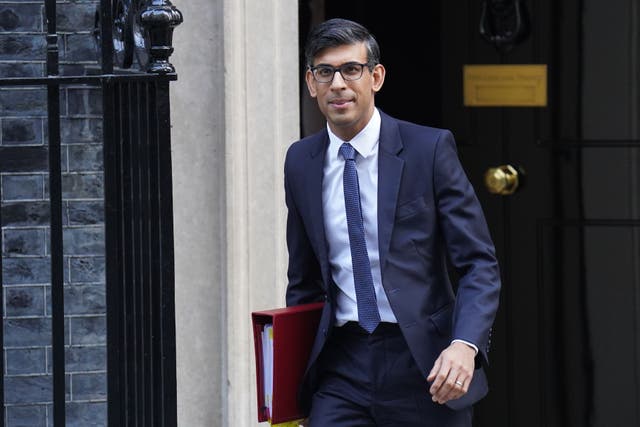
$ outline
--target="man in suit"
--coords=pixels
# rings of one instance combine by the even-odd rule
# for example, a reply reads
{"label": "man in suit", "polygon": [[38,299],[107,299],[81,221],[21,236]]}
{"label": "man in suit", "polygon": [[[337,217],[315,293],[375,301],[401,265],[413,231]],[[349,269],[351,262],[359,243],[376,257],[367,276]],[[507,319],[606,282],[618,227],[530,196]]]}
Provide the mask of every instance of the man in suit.
{"label": "man in suit", "polygon": [[[349,20],[331,19],[312,30],[305,49],[307,87],[327,120],[327,128],[290,146],[285,160],[285,188],[288,211],[287,238],[289,253],[287,305],[326,301],[301,392],[301,403],[310,409],[308,423],[311,427],[416,426],[448,427],[471,426],[472,405],[486,394],[488,388],[483,368],[486,364],[491,327],[498,307],[500,278],[495,252],[479,203],[458,159],[451,132],[397,120],[376,109],[373,99],[384,83],[385,69],[381,64],[378,44],[366,28]],[[460,276],[455,294],[448,276],[447,258]]]}

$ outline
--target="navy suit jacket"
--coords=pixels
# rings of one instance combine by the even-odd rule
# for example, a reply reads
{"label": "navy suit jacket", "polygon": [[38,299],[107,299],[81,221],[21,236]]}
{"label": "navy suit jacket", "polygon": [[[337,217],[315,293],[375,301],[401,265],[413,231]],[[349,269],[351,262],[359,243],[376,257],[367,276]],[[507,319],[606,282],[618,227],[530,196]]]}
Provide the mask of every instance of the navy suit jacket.
{"label": "navy suit jacket", "polygon": [[[426,379],[438,355],[456,338],[475,343],[479,349],[474,376],[468,394],[447,404],[454,409],[467,407],[485,395],[488,389],[483,367],[486,363],[491,329],[499,301],[500,275],[493,245],[480,204],[458,158],[453,135],[447,130],[432,128],[397,120],[381,112],[378,175],[378,234],[382,284],[399,325],[417,365]],[[285,188],[288,211],[287,240],[289,253],[287,301],[288,306],[322,300],[326,302],[312,351],[304,383],[301,388],[301,403],[307,407],[316,384],[315,363],[331,331],[334,321],[336,285],[332,281],[324,227],[322,197],[323,164],[329,141],[328,134],[325,130],[292,144],[288,150],[285,163]],[[447,257],[459,276],[457,292],[453,291],[448,274]]]}

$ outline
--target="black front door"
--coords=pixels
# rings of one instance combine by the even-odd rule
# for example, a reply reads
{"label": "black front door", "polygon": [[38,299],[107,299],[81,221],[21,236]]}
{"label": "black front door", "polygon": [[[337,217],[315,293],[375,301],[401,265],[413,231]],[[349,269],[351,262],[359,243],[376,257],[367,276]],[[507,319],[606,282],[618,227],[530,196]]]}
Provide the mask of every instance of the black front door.
{"label": "black front door", "polygon": [[[485,207],[501,260],[504,282],[501,308],[496,324],[491,370],[492,393],[477,409],[478,426],[640,426],[640,333],[640,251],[638,105],[638,9],[634,0],[605,3],[592,0],[536,0],[520,2],[520,21],[506,5],[515,1],[467,2],[467,7],[442,1],[442,38],[443,126],[452,128],[460,141],[461,157]],[[463,107],[461,70],[464,64],[494,64],[546,64],[548,68],[548,103],[546,107]],[[522,187],[511,196],[489,194],[482,179],[486,169],[500,165],[512,165],[525,178]],[[492,20],[490,28],[507,38],[518,22],[529,23],[529,35],[510,49],[499,49],[480,34],[481,19]]]}
{"label": "black front door", "polygon": [[[461,159],[485,209],[502,267],[503,288],[490,357],[490,394],[476,408],[474,426],[509,427],[574,426],[640,426],[640,198],[640,56],[640,8],[635,0],[604,2],[596,0],[525,0],[519,2],[520,19],[514,14],[515,0],[407,2],[400,7],[386,2],[324,0],[324,18],[341,17],[354,19],[369,27],[380,42],[388,79],[376,102],[385,111],[400,118],[451,129],[458,142]],[[548,75],[547,106],[536,107],[468,107],[463,104],[463,66],[470,64],[546,64]],[[511,195],[490,194],[484,180],[487,169],[508,165],[519,171],[520,187]],[[479,33],[483,17],[489,33],[508,39],[520,22],[527,27],[512,46],[497,46]],[[301,1],[302,18],[309,2]],[[302,35],[308,29],[302,19]]]}

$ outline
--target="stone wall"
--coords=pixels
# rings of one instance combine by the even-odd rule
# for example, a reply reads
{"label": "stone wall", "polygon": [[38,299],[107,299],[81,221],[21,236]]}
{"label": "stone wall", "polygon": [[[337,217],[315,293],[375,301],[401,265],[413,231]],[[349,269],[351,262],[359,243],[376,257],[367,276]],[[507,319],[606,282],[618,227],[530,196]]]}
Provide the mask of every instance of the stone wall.
{"label": "stone wall", "polygon": [[[2,267],[4,310],[5,401],[7,426],[49,426],[52,418],[52,382],[50,267],[46,87],[0,88],[0,190],[2,205]],[[105,310],[101,99],[99,89],[75,85],[61,87],[60,98],[62,145],[65,303],[67,402],[67,426],[106,426],[106,325]],[[44,76],[46,55],[44,1],[0,1],[0,77]],[[85,67],[96,64],[97,53],[92,33],[97,1],[58,1],[58,21],[61,74],[84,74]]]}

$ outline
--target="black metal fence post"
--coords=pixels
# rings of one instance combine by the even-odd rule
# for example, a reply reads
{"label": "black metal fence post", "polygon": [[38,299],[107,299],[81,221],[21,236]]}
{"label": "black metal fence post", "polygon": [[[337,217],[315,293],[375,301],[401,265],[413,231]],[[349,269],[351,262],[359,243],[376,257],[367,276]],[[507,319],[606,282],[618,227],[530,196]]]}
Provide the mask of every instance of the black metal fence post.
{"label": "black metal fence post", "polygon": [[[5,399],[4,386],[4,368],[5,364],[4,351],[4,311],[3,309],[2,324],[0,330],[0,366],[2,369],[0,372],[0,427],[5,427],[5,407],[4,403]],[[0,307],[4,307],[4,294],[3,271],[3,254],[2,247],[3,249],[2,214],[2,192],[1,177],[0,180]]]}
{"label": "black metal fence post", "polygon": [[[169,82],[157,82],[155,86],[158,103],[158,120],[159,174],[158,178],[160,185],[158,196],[158,200],[160,215],[160,258],[161,276],[160,315],[161,328],[160,335],[162,342],[161,346],[162,386],[168,390],[176,390],[175,310],[175,281],[174,258],[172,176],[170,136],[170,111]],[[174,402],[175,397],[170,394],[165,393],[162,400],[162,411],[165,421],[162,425],[168,427],[177,425],[177,414]]]}
{"label": "black metal fence post", "polygon": [[[53,360],[53,411],[54,427],[63,427],[65,423],[65,399],[66,395],[65,378],[64,275],[62,212],[62,181],[61,158],[60,111],[60,88],[53,79],[47,86],[47,96],[49,148],[50,217],[51,275],[52,346]],[[47,74],[52,77],[59,75],[59,62],[58,39],[56,27],[56,0],[46,0],[45,5],[47,21]]]}
{"label": "black metal fence post", "polygon": [[177,423],[176,400],[174,270],[169,85],[176,78],[173,67],[167,60],[174,48],[170,45],[172,29],[182,21],[182,16],[168,0],[154,0],[139,13],[138,17],[149,33],[149,61],[147,78],[127,80],[105,80],[103,85],[105,122],[105,155],[107,262],[108,337],[108,411],[110,424],[122,426],[176,427]]}

